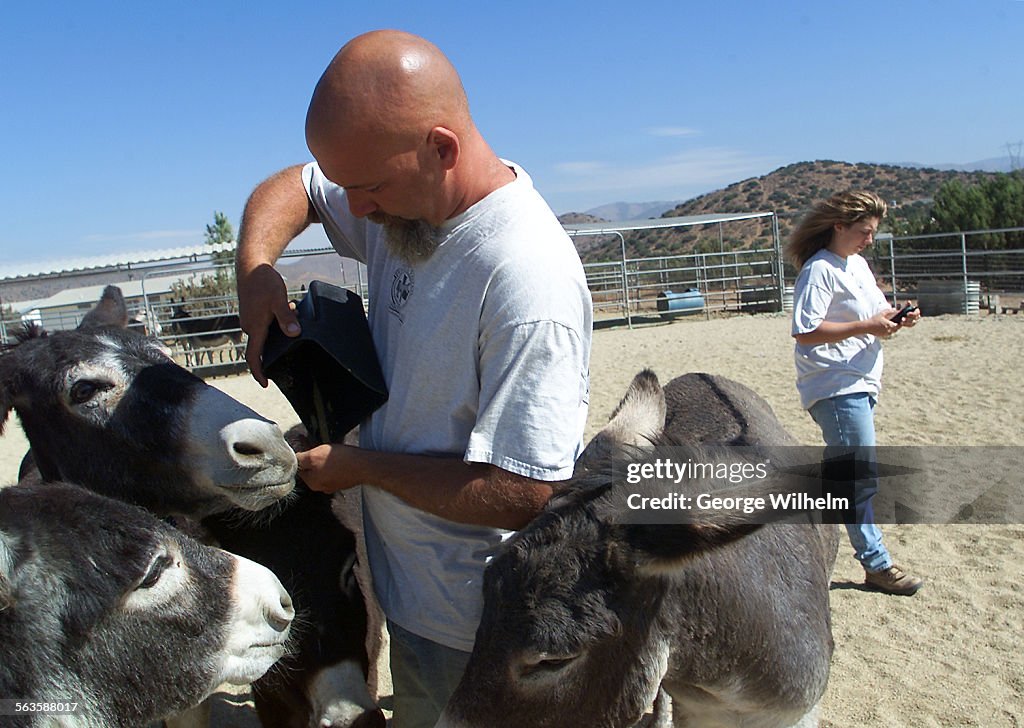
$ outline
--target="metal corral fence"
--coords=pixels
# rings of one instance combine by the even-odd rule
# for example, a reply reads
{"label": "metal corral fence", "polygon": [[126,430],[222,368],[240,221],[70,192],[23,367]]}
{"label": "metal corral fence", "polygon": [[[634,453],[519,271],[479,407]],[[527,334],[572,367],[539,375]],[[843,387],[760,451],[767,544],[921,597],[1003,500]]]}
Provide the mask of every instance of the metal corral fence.
{"label": "metal corral fence", "polygon": [[[791,308],[793,270],[784,264],[776,237],[768,248],[650,257],[627,257],[623,260],[586,264],[584,268],[593,299],[596,318],[621,318],[631,325],[634,316],[656,315],[665,318],[691,314],[780,312]],[[1024,233],[1024,227],[911,237],[879,237],[874,247],[872,265],[876,274],[900,300],[913,299],[924,304],[925,313],[962,312],[974,313],[990,304],[994,294],[1017,304],[1024,295],[1024,245],[1011,249],[978,249],[981,240],[992,241],[995,235]],[[161,335],[183,362],[200,373],[218,372],[233,365],[244,369],[244,341],[237,326],[237,301],[232,295],[218,298],[189,300],[189,308],[203,308],[200,319],[211,326],[200,334],[184,332],[182,317],[169,302],[152,304],[152,312],[163,327]],[[337,256],[335,250],[328,248],[301,254]],[[368,294],[361,272],[356,287],[365,300]],[[234,326],[226,326],[224,317],[235,315]],[[302,290],[288,291],[291,298],[301,298]],[[209,338],[218,334],[229,338],[219,341]]]}
{"label": "metal corral fence", "polygon": [[627,259],[623,262],[592,263],[584,266],[594,303],[595,317],[621,316],[630,323],[634,315],[655,314],[665,317],[687,314],[733,311],[759,312],[783,310],[778,252],[774,249],[750,250]]}
{"label": "metal corral fence", "polygon": [[885,282],[896,299],[916,299],[925,314],[958,313],[976,313],[981,309],[1022,310],[1021,300],[1024,296],[1024,227],[1006,228],[914,236],[879,235],[873,250],[873,265],[876,275]]}
{"label": "metal corral fence", "polygon": [[[0,280],[0,346],[13,343],[22,324],[34,323],[47,332],[76,328],[99,299],[106,284],[119,286],[124,296],[130,319],[129,326],[160,338],[176,361],[205,376],[244,370],[245,341],[237,316],[237,300],[233,285],[222,286],[223,295],[202,295],[205,281],[218,279],[218,273],[233,268],[230,264],[217,264],[213,255],[225,252],[200,246],[181,257],[120,261],[106,264],[99,268],[51,269],[36,275],[22,275]],[[361,295],[366,289],[365,266],[354,261],[340,258],[332,248],[287,250],[284,259],[329,255],[332,263],[322,267],[318,277],[351,288]],[[44,298],[14,299],[5,284],[25,286],[35,280],[52,283],[55,279],[61,281],[59,291]],[[300,284],[289,282],[289,296],[295,300],[305,293]]]}
{"label": "metal corral fence", "polygon": [[[719,312],[775,312],[791,307],[794,270],[782,262],[776,223],[773,215],[771,247],[665,256],[628,257],[623,236],[618,232],[569,230],[570,235],[602,234],[618,236],[623,254],[621,260],[586,264],[585,272],[594,303],[595,319],[621,319],[632,325],[633,316],[673,316]],[[975,313],[981,308],[1024,311],[1024,228],[1006,228],[921,236],[894,237],[879,235],[871,255],[873,268],[888,293],[901,301],[916,300],[925,313]],[[213,265],[198,267],[195,262],[179,266],[164,266],[133,281],[109,280],[122,288],[134,323],[167,344],[175,359],[203,376],[244,370],[244,337],[238,325],[236,294],[201,297],[192,295],[184,307],[167,281],[201,282],[201,276],[216,271]],[[74,328],[97,300],[102,286],[82,289],[79,298],[36,311],[37,322],[49,330]],[[341,278],[327,279],[368,297],[364,268],[359,265],[353,282],[344,271]],[[332,248],[289,252],[287,257],[337,255]],[[289,286],[289,297],[299,299],[304,290]],[[664,221],[650,221],[639,226],[667,227]],[[73,285],[75,271],[59,277]],[[0,328],[4,344],[10,340],[6,328]]]}
{"label": "metal corral fence", "polygon": [[[713,311],[781,311],[783,307],[783,281],[778,220],[774,211],[715,215],[711,214],[613,223],[598,222],[564,226],[570,237],[599,236],[618,238],[622,255],[619,261],[587,264],[585,268],[594,303],[595,318],[621,316],[631,327],[633,315],[656,312],[663,317],[700,312],[708,316]],[[625,232],[645,234],[657,230],[689,228],[697,230],[717,225],[720,251],[667,256],[629,257]],[[725,250],[722,225],[754,221],[768,223],[769,245],[749,250]]]}
{"label": "metal corral fence", "polygon": [[[185,302],[164,296],[151,300],[144,292],[141,306],[150,312],[148,320],[154,322],[150,333],[157,335],[169,348],[177,361],[202,376],[227,374],[246,370],[245,355],[246,336],[239,326],[237,294],[233,291],[225,295],[211,296],[190,295]],[[331,282],[351,288],[365,299],[366,287],[365,265],[346,259],[347,267],[333,248],[286,250],[281,259],[327,256],[338,263],[339,274],[322,274]],[[229,269],[234,266],[212,266],[199,269],[192,267],[188,271],[193,280],[198,273],[201,284],[203,275],[215,275],[218,270]],[[288,298],[299,301],[305,294],[305,286],[288,281]]]}

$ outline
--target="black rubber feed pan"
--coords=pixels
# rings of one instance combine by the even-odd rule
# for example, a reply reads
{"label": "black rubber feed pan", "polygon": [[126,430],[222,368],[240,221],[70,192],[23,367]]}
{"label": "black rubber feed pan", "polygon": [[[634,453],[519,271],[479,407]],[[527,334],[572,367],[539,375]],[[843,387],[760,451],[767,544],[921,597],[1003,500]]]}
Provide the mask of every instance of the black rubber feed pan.
{"label": "black rubber feed pan", "polygon": [[312,438],[319,443],[342,442],[346,433],[387,401],[387,391],[368,325],[361,298],[351,291],[314,279],[303,299],[297,302],[296,313],[303,332],[297,337],[285,336],[275,321],[271,324],[263,353],[263,368],[268,378],[274,381],[291,404]]}

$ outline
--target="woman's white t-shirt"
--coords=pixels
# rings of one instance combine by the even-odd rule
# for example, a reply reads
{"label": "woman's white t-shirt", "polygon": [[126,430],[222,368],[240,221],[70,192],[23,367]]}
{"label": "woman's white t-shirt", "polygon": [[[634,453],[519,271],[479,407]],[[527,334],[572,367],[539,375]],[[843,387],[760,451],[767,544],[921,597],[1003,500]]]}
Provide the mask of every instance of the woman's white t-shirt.
{"label": "woman's white t-shirt", "polygon": [[[793,335],[814,332],[824,321],[844,323],[868,319],[889,306],[864,258],[856,254],[844,258],[823,248],[804,264],[795,283],[792,330]],[[819,400],[863,391],[877,397],[880,390],[883,359],[881,343],[875,335],[864,334],[850,337],[836,343],[813,345],[795,344],[795,357],[797,376],[797,386],[803,408],[808,409]]]}

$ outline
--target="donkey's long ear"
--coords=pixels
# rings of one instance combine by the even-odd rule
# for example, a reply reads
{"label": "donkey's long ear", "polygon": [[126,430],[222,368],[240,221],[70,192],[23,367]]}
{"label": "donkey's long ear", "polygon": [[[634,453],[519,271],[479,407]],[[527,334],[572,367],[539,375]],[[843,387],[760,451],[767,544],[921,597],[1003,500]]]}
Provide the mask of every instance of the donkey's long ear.
{"label": "donkey's long ear", "polygon": [[609,422],[602,431],[614,432],[618,442],[631,445],[643,445],[659,435],[664,428],[666,416],[666,405],[665,396],[657,376],[652,369],[647,368],[635,375],[626,393],[613,413]]}
{"label": "donkey's long ear", "polygon": [[624,447],[649,447],[664,429],[666,414],[665,396],[655,373],[649,369],[644,369],[636,375],[609,421],[589,443],[577,461],[576,468],[577,472],[600,463]]}
{"label": "donkey's long ear", "polygon": [[[785,472],[769,472],[766,477],[725,489],[708,480],[692,479],[681,488],[674,487],[671,480],[653,481],[652,495],[661,496],[680,490],[691,494],[692,501],[684,508],[650,511],[644,524],[634,521],[621,527],[622,537],[639,569],[652,575],[671,573],[685,561],[703,553],[721,548],[753,533],[769,522],[788,519],[814,509],[814,499],[797,501],[790,507],[790,497],[803,491],[807,480]],[[728,451],[709,450],[693,460],[727,462]],[[699,499],[693,495],[707,493],[722,497],[721,504],[714,507],[701,507]],[[640,483],[638,490],[646,488]]]}
{"label": "donkey's long ear", "polygon": [[624,538],[639,569],[650,575],[663,575],[672,573],[684,562],[700,554],[726,545],[750,534],[760,528],[763,524],[753,523],[750,519],[728,513],[713,513],[700,522],[671,524],[651,524],[623,526]]}
{"label": "donkey's long ear", "polygon": [[107,285],[99,301],[94,308],[85,315],[79,325],[78,329],[88,329],[106,326],[113,326],[121,328],[126,328],[128,324],[128,312],[121,290],[117,286]]}

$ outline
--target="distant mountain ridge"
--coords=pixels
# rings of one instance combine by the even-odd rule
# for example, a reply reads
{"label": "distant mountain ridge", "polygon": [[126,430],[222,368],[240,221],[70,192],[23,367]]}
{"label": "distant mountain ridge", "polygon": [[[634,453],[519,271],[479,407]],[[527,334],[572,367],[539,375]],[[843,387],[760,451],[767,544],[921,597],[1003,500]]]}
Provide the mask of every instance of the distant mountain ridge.
{"label": "distant mountain ridge", "polygon": [[1019,167],[1020,159],[1016,160],[1016,168],[1015,161],[1008,156],[1002,156],[964,164],[949,163],[928,165],[911,162],[896,163],[896,166],[915,168],[933,169],[944,171],[987,172],[993,172],[1008,173]]}
{"label": "distant mountain ridge", "polygon": [[[659,217],[682,202],[683,201],[662,201],[634,203],[628,202],[621,202],[609,203],[586,211],[586,215],[592,216],[600,220],[613,220],[617,221],[640,220]],[[580,220],[575,220],[571,222],[583,222]]]}
{"label": "distant mountain ridge", "polygon": [[[783,242],[792,226],[816,202],[840,190],[859,189],[874,191],[890,204],[890,213],[881,229],[899,232],[901,221],[927,214],[933,197],[944,182],[954,179],[969,183],[992,173],[865,163],[854,164],[830,159],[786,165],[763,176],[749,178],[683,202],[663,213],[662,218],[719,213],[763,212],[774,211],[778,218]],[[627,245],[632,256],[668,255],[694,251],[709,252],[771,245],[771,229],[765,221],[749,221],[719,225],[704,225],[678,229],[639,231],[627,234]],[[578,249],[585,262],[615,260],[619,254],[619,243],[607,237],[578,239]],[[581,222],[577,213],[559,217],[564,222]]]}
{"label": "distant mountain ridge", "polygon": [[[968,183],[999,171],[1009,171],[1013,165],[1009,156],[960,165],[945,165],[956,169],[943,169],[910,163],[903,165],[862,163],[858,164],[828,160],[789,164],[763,176],[749,178],[683,202],[609,203],[583,213],[573,212],[558,216],[564,224],[720,213],[776,211],[783,241],[797,218],[815,202],[841,189],[869,189],[877,192],[891,204],[890,213],[881,230],[898,232],[901,219],[927,213],[933,197],[943,182],[954,178]],[[771,242],[765,223],[749,222],[699,227],[676,230],[631,233],[627,237],[631,256],[683,253],[696,250],[742,249]],[[282,260],[279,264],[292,286],[317,278],[353,287],[356,276],[351,264],[331,254]],[[68,277],[5,282],[0,292],[4,302],[42,298],[72,285]],[[619,242],[597,237],[581,237],[576,240],[578,250],[586,262],[616,260],[619,256]],[[117,274],[99,273],[73,277],[74,287],[127,280],[133,275],[132,271]]]}

